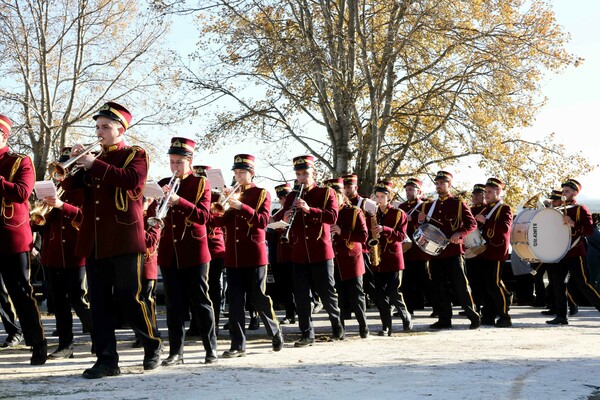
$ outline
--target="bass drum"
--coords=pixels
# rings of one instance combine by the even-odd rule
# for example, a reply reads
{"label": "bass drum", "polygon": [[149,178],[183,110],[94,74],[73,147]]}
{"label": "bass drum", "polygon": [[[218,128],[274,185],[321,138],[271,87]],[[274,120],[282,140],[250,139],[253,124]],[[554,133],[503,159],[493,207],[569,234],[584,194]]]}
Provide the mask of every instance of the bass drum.
{"label": "bass drum", "polygon": [[446,247],[449,243],[449,241],[443,232],[438,228],[430,224],[425,223],[416,230],[413,235],[413,240],[422,251],[429,255],[436,256],[440,254]]}
{"label": "bass drum", "polygon": [[463,245],[465,252],[464,257],[467,259],[473,258],[485,251],[487,247],[486,242],[481,233],[479,229],[475,229],[465,237],[463,241]]}
{"label": "bass drum", "polygon": [[545,209],[525,209],[519,213],[513,222],[510,241],[514,252],[525,261],[532,263],[544,262],[545,263],[554,263],[559,261],[566,255],[570,248],[571,244],[571,228],[563,223],[563,214],[556,210],[551,208]]}

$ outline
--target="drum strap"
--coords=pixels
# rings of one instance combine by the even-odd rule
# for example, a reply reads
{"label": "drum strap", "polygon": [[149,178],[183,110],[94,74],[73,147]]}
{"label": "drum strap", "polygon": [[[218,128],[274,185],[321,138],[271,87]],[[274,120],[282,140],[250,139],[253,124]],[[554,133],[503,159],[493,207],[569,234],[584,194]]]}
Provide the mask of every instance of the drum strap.
{"label": "drum strap", "polygon": [[406,214],[409,216],[411,216],[416,209],[424,203],[420,200],[419,200],[415,206]]}
{"label": "drum strap", "polygon": [[429,220],[433,214],[434,211],[437,204],[438,199],[436,198],[432,204],[427,215],[427,218],[425,219]]}
{"label": "drum strap", "polygon": [[486,216],[486,220],[490,219],[490,218],[499,206],[500,207],[503,203],[502,199],[501,201],[500,199],[497,203],[490,211]]}

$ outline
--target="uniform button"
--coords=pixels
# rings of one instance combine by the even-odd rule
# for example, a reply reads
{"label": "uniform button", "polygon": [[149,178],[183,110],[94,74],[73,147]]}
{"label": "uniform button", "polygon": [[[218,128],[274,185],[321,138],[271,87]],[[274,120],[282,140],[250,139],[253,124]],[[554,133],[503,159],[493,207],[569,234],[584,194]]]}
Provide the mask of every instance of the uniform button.
{"label": "uniform button", "polygon": [[239,242],[239,239],[236,239],[236,242]]}
{"label": "uniform button", "polygon": [[308,237],[304,238],[308,240],[310,238]]}
{"label": "uniform button", "polygon": [[100,185],[95,186],[98,188],[100,188]]}
{"label": "uniform button", "polygon": [[174,239],[173,242],[176,243],[177,241],[177,239]]}
{"label": "uniform button", "polygon": [[61,229],[65,229],[65,226],[61,226]]}
{"label": "uniform button", "polygon": [[171,226],[174,228],[177,226],[174,224]]}
{"label": "uniform button", "polygon": [[239,230],[239,227],[236,227],[236,230]]}
{"label": "uniform button", "polygon": [[98,217],[94,218],[98,221],[101,219]]}
{"label": "uniform button", "polygon": [[99,201],[95,201],[95,204],[99,204]]}
{"label": "uniform button", "polygon": [[305,228],[308,228],[308,225],[305,225]]}
{"label": "uniform button", "polygon": [[65,243],[67,241],[63,239],[62,242]]}

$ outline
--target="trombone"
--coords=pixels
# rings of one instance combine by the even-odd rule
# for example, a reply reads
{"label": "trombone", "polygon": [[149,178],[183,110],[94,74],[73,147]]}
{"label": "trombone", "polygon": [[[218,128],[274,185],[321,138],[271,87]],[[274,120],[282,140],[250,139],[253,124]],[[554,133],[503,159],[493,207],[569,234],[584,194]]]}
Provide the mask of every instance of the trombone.
{"label": "trombone", "polygon": [[156,216],[148,218],[148,224],[153,227],[164,228],[165,223],[163,221],[166,216],[169,209],[169,205],[168,203],[173,194],[176,193],[179,188],[180,184],[180,178],[176,177],[177,172],[174,172],[168,184],[170,188],[169,192],[157,203]]}
{"label": "trombone", "polygon": [[[68,176],[72,176],[78,172],[81,168],[80,166],[74,165],[81,157],[89,153],[97,146],[102,142],[100,138],[85,148],[81,153],[76,156],[72,157],[66,161],[61,163],[55,161],[55,162],[50,163],[48,168],[52,178],[60,181],[64,180]],[[102,153],[100,152],[94,157],[97,157]]]}

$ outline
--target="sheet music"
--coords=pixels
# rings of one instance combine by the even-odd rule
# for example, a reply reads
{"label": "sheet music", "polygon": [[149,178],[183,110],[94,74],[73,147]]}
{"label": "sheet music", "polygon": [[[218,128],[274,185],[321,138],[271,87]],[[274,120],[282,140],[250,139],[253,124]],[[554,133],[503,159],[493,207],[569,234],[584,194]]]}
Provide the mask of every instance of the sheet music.
{"label": "sheet music", "polygon": [[370,214],[373,215],[375,215],[377,211],[377,203],[371,199],[367,198],[365,198],[364,203],[364,210]]}
{"label": "sheet music", "polygon": [[220,169],[211,169],[206,171],[207,177],[208,180],[210,184],[211,190],[216,190],[220,192],[222,192],[225,187],[227,187]]}
{"label": "sheet music", "polygon": [[274,229],[279,229],[286,228],[289,224],[286,222],[282,220],[271,223],[270,222],[267,226],[267,228]]}
{"label": "sheet music", "polygon": [[147,181],[143,191],[143,196],[147,198],[151,198],[156,199],[162,198],[164,195],[164,193],[162,189],[158,184],[157,182],[153,181]]}
{"label": "sheet music", "polygon": [[399,207],[401,203],[401,201],[396,200],[394,201],[393,201],[391,205],[392,205],[392,208],[397,209],[399,209]]}
{"label": "sheet music", "polygon": [[42,181],[36,181],[34,184],[34,188],[37,199],[41,200],[47,197],[56,197],[57,194],[56,187],[52,181],[48,180]]}

